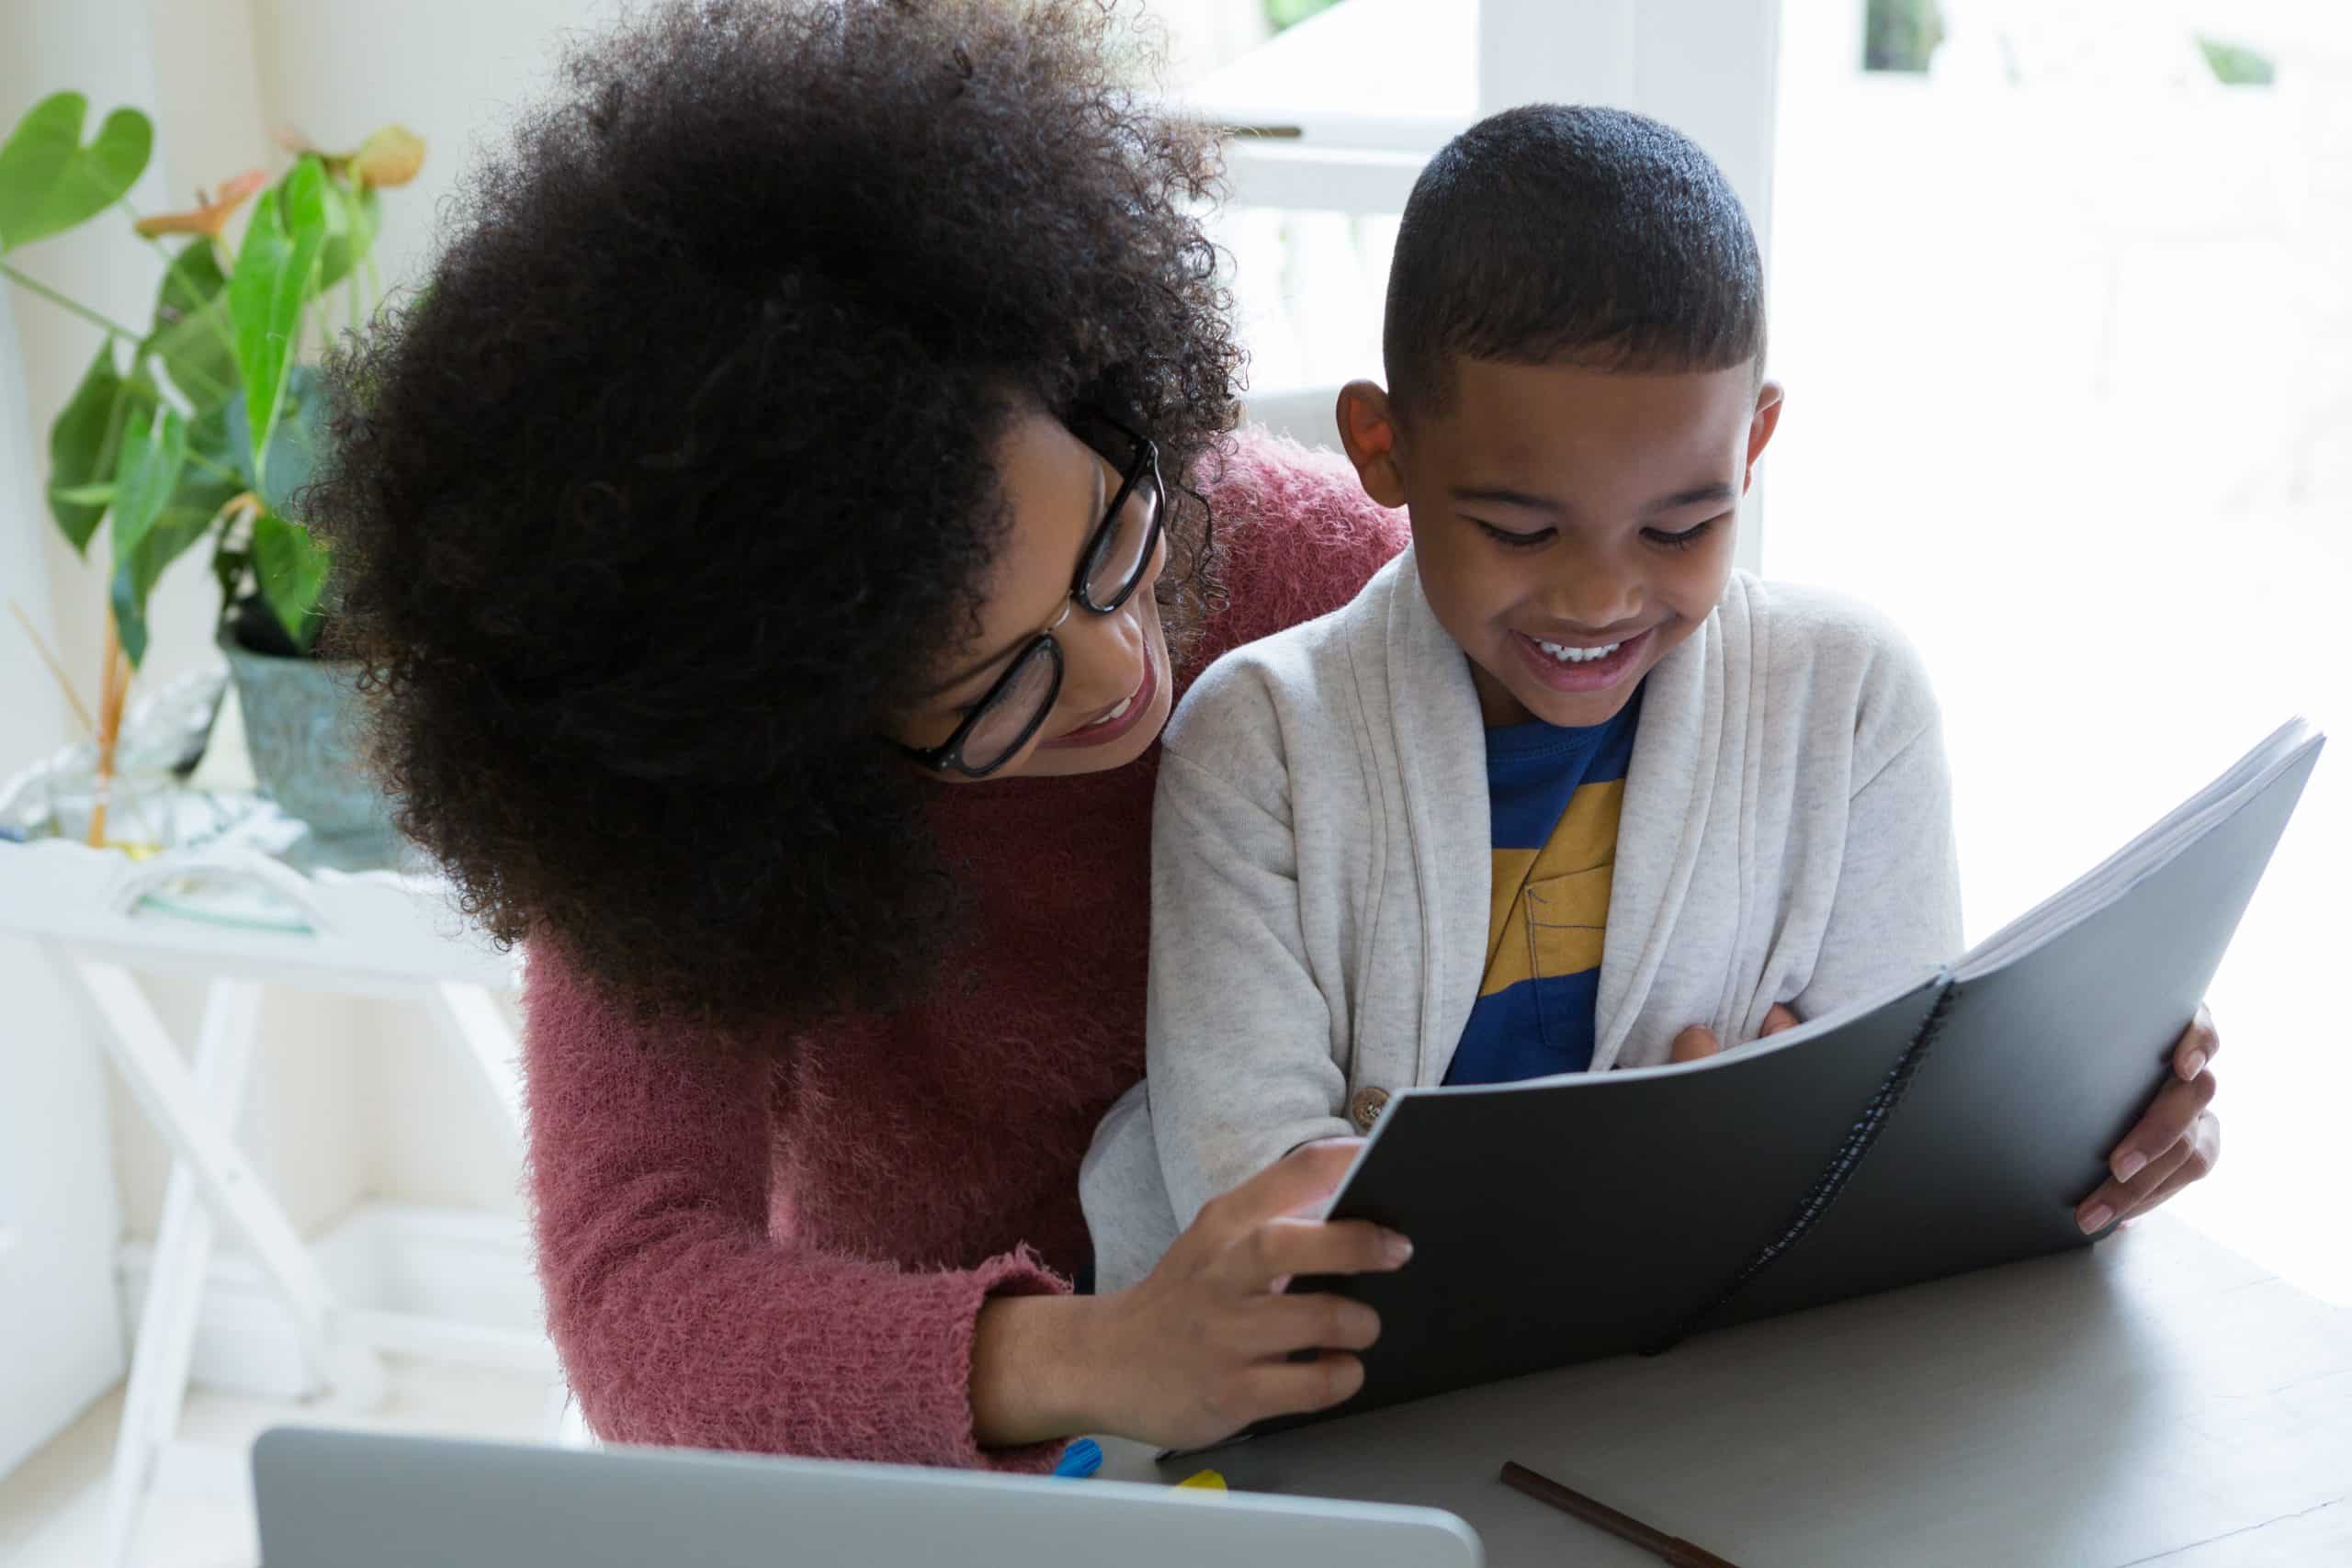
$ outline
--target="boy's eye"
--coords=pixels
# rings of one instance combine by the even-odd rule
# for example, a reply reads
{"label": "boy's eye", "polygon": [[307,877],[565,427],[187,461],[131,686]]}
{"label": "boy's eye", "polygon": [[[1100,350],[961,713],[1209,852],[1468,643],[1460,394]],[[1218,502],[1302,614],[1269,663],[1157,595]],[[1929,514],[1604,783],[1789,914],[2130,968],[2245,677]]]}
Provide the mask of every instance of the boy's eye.
{"label": "boy's eye", "polygon": [[1729,513],[1706,521],[1686,530],[1677,533],[1644,530],[1645,537],[1662,547],[1672,549],[1685,549],[1696,545],[1725,520]]}
{"label": "boy's eye", "polygon": [[1556,536],[1556,529],[1546,528],[1529,533],[1515,532],[1500,528],[1475,518],[1468,521],[1496,541],[1508,547],[1523,548],[1532,547],[1548,542]]}

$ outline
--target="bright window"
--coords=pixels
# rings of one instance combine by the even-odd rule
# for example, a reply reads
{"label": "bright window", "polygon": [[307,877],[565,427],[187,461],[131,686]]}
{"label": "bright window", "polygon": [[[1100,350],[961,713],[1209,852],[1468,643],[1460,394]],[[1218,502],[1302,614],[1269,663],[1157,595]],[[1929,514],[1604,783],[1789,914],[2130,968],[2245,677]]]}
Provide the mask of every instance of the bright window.
{"label": "bright window", "polygon": [[[1774,491],[1763,560],[1769,574],[1836,584],[1889,610],[1923,647],[1946,706],[1972,936],[1984,934],[2122,841],[2293,711],[2352,732],[2352,669],[2340,632],[2352,563],[2352,19],[2341,6],[2067,0],[1875,0],[1838,6],[1791,3],[1782,40],[1774,225],[1773,361],[1791,399],[1769,466]],[[2352,1300],[2352,1247],[2321,1195],[2346,1190],[2337,1162],[2352,1077],[2335,987],[2352,931],[2342,884],[2352,864],[2352,761],[2324,760],[2211,996],[2224,1035],[2224,1170],[2177,1206],[2233,1247],[2340,1301]]]}
{"label": "bright window", "polygon": [[1174,35],[1178,96],[1187,107],[1241,130],[1227,145],[1232,196],[1217,220],[1216,237],[1232,256],[1238,302],[1251,358],[1250,412],[1305,439],[1330,441],[1329,400],[1344,379],[1380,372],[1380,320],[1397,216],[1426,157],[1484,113],[1528,101],[1601,103],[1636,109],[1683,127],[1718,159],[1763,229],[1768,219],[1776,0],[1152,0]]}

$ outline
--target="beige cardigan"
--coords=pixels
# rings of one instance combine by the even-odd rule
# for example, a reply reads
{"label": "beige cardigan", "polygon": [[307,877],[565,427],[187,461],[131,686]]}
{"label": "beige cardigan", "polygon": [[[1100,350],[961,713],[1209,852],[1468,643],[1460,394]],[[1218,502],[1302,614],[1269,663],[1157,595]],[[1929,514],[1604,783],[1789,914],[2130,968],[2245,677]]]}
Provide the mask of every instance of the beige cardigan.
{"label": "beige cardigan", "polygon": [[[1205,1202],[1305,1142],[1366,1130],[1389,1089],[1442,1083],[1482,981],[1489,923],[1490,831],[1482,720],[1466,660],[1430,612],[1409,549],[1341,611],[1230,653],[1200,678],[1168,729],[1156,803],[1147,1077],[1106,1116],[1080,1175],[1101,1291],[1139,1280]],[[1623,809],[1599,990],[1592,1071],[1662,1062],[1677,1032],[1704,1022],[1727,1041],[1752,1039],[1775,1001],[1811,1018],[1927,973],[1960,952],[1961,926],[1948,776],[1937,709],[1920,661],[1890,624],[1840,598],[1736,574],[1712,616],[1648,675]]]}

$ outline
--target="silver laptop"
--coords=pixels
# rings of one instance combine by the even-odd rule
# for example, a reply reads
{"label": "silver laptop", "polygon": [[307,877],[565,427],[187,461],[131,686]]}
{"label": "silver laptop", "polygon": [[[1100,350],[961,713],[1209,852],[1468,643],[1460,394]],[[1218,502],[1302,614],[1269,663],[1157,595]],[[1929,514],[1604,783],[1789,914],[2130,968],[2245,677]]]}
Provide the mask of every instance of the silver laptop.
{"label": "silver laptop", "polygon": [[253,1459],[264,1568],[628,1568],[676,1563],[703,1568],[798,1568],[847,1563],[865,1568],[1032,1568],[1041,1563],[1105,1563],[1125,1568],[1481,1568],[1479,1539],[1454,1515],[1430,1509],[1211,1492],[1094,1480],[1001,1477],[937,1470],[655,1450],[585,1451],[282,1427],[260,1437]]}

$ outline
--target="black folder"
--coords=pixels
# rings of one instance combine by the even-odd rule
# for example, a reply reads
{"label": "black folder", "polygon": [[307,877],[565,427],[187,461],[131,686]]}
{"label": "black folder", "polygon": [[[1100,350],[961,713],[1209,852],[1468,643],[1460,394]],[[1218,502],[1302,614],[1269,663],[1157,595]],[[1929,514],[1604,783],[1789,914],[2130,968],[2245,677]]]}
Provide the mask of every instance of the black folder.
{"label": "black folder", "polygon": [[1261,1424],[1269,1431],[1589,1359],[1664,1349],[1694,1332],[2086,1244],[2073,1210],[2106,1176],[2105,1159],[2170,1073],[2170,1051],[2199,1004],[2314,765],[2324,737],[2297,719],[2120,852],[1950,966],[1877,1000],[1700,1063],[1396,1094],[1329,1210],[1331,1218],[1371,1219],[1412,1237],[1416,1258],[1397,1274],[1298,1280],[1292,1289],[1348,1294],[1378,1309],[1384,1325],[1359,1395],[1335,1411]]}

